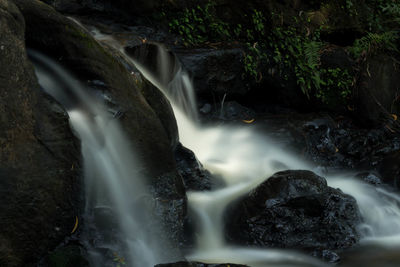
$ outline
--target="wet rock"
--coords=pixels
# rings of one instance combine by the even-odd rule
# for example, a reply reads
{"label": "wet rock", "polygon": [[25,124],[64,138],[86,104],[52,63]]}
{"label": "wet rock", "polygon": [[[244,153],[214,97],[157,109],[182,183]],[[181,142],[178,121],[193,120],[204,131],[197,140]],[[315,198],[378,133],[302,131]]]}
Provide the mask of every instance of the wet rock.
{"label": "wet rock", "polygon": [[275,174],[259,186],[232,208],[227,218],[227,235],[229,239],[237,243],[260,246],[302,249],[308,251],[336,250],[352,247],[358,242],[359,238],[356,227],[361,221],[357,205],[354,198],[343,193],[339,190],[328,187],[325,179],[309,171],[283,171]]}
{"label": "wet rock", "polygon": [[175,262],[177,263],[159,264],[154,267],[246,267],[246,265],[230,264],[208,264],[196,262]]}
{"label": "wet rock", "polygon": [[212,108],[212,106],[208,103],[205,104],[201,107],[199,111],[203,114],[207,114],[211,112]]}
{"label": "wet rock", "polygon": [[374,185],[377,185],[382,184],[382,181],[380,177],[376,174],[372,172],[364,172],[357,174],[355,177],[364,181],[367,183]]}
{"label": "wet rock", "polygon": [[178,172],[182,177],[187,191],[197,191],[210,190],[212,186],[211,179],[211,174],[206,170],[205,170],[192,151],[186,148],[181,144],[180,144],[175,151],[175,155],[177,163]]}
{"label": "wet rock", "polygon": [[314,250],[311,255],[315,257],[317,257],[325,260],[325,261],[333,263],[341,261],[340,260],[340,256],[336,253],[330,250],[325,250],[326,249],[322,250]]}
{"label": "wet rock", "polygon": [[248,120],[253,119],[256,115],[254,111],[249,108],[247,108],[234,101],[227,101],[229,102],[222,103],[222,105],[219,109],[219,110],[215,111],[214,117],[225,120]]}
{"label": "wet rock", "polygon": [[68,117],[66,113],[60,105],[40,90],[32,65],[28,60],[24,41],[25,23],[24,18],[12,0],[0,1],[0,80],[0,226],[2,230],[0,234],[0,266],[28,266],[33,264],[48,251],[54,249],[71,231],[74,226],[75,216],[80,216],[82,206],[81,197],[80,146],[69,128]]}
{"label": "wet rock", "polygon": [[[79,78],[86,81],[95,81],[102,84],[101,89],[125,112],[120,120],[134,147],[139,153],[144,164],[144,168],[152,178],[174,170],[175,166],[172,152],[177,139],[177,131],[173,130],[176,123],[171,109],[162,95],[153,91],[147,92],[148,100],[143,96],[141,91],[152,88],[147,87],[140,78],[128,72],[122,64],[114,58],[88,34],[73,22],[60,14],[50,7],[39,1],[29,1],[15,0],[27,22],[26,37],[27,45],[57,59],[60,64],[67,67]],[[163,114],[162,118],[157,115]]]}
{"label": "wet rock", "polygon": [[[400,139],[398,135],[390,131],[386,128],[377,128],[371,129],[361,128],[348,118],[341,117],[333,118],[324,116],[318,119],[319,123],[315,123],[315,119],[308,121],[301,127],[296,129],[302,132],[305,137],[306,153],[306,157],[320,165],[331,168],[339,168],[356,169],[373,170],[379,173],[379,167],[385,157],[400,148]],[[293,121],[292,125],[299,125]]]}

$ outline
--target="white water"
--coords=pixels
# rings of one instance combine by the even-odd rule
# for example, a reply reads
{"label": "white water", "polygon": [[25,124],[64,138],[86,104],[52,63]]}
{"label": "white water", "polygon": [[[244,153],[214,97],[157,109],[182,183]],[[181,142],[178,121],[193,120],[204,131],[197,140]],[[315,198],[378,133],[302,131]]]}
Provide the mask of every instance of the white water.
{"label": "white water", "polygon": [[[180,68],[176,69],[176,63],[165,62],[168,58],[160,47],[159,54],[159,68],[160,77],[156,77],[137,62],[133,62],[145,76],[149,80],[167,95],[173,105],[178,124],[181,142],[187,147],[194,151],[198,158],[208,170],[223,177],[227,187],[210,192],[192,192],[188,194],[189,204],[199,218],[197,247],[193,254],[186,256],[191,260],[217,263],[230,262],[246,264],[254,267],[275,266],[321,266],[322,263],[312,258],[297,253],[280,250],[239,248],[228,246],[223,237],[222,214],[227,205],[256,186],[277,171],[285,169],[307,169],[317,171],[314,167],[302,161],[297,157],[280,149],[272,140],[260,135],[245,125],[241,127],[228,127],[224,126],[206,127],[201,126],[192,118],[196,118],[196,107],[193,89],[187,74]],[[400,244],[400,219],[399,196],[381,188],[377,188],[351,178],[352,174],[332,175],[325,176],[330,186],[337,188],[355,197],[365,222],[359,228],[362,235],[362,243],[394,247]],[[129,61],[120,44],[111,38],[100,35],[98,37],[122,52]],[[171,79],[166,75],[170,70],[173,65],[175,76]],[[148,242],[146,249],[150,251],[151,242]],[[171,92],[178,93],[175,97]],[[188,108],[191,115],[187,116]],[[119,204],[119,199],[114,201]],[[127,206],[121,203],[121,207]]]}
{"label": "white water", "polygon": [[[285,251],[237,248],[231,247],[224,241],[222,215],[228,204],[245,194],[279,170],[294,169],[300,169],[311,170],[326,177],[329,185],[353,196],[357,201],[364,222],[358,228],[362,237],[361,244],[372,244],[392,247],[400,245],[400,199],[398,195],[354,179],[352,173],[333,175],[319,173],[318,169],[303,161],[296,156],[285,152],[265,136],[261,136],[246,125],[242,127],[221,126],[205,127],[182,112],[182,103],[185,99],[171,97],[171,90],[182,90],[174,85],[181,75],[178,71],[170,83],[162,82],[138,62],[134,62],[143,75],[166,94],[173,106],[178,125],[180,140],[183,144],[194,152],[200,161],[209,171],[222,177],[226,184],[225,188],[208,192],[189,192],[188,196],[190,208],[196,213],[199,219],[197,247],[193,254],[186,257],[191,260],[214,263],[234,262],[254,266],[290,266],[306,264],[305,266],[321,266],[322,263],[303,255]],[[191,114],[196,114],[197,107],[191,98],[184,107],[191,105]],[[167,73],[169,69],[163,69],[168,63],[160,63],[158,73]],[[162,54],[166,52],[159,49],[160,59],[167,59]],[[184,90],[193,90],[192,85]]]}
{"label": "white water", "polygon": [[[155,219],[151,215],[151,210],[146,208],[142,201],[148,196],[143,180],[138,171],[138,159],[130,148],[128,140],[125,136],[118,122],[107,111],[100,99],[88,93],[86,88],[80,84],[58,64],[38,52],[30,51],[30,56],[34,63],[39,82],[45,90],[67,108],[71,126],[81,140],[85,180],[86,200],[86,220],[98,227],[100,231],[112,231],[114,237],[101,239],[96,241],[95,248],[109,249],[119,261],[123,258],[127,266],[146,267],[152,267],[157,263],[175,260],[161,256],[167,254],[168,248],[163,246],[161,254],[161,239],[146,228],[148,224],[155,226]],[[108,266],[104,257],[104,251],[99,253],[92,249],[91,266]],[[96,212],[108,212],[108,218],[109,222],[96,218]],[[116,226],[112,221],[112,217],[116,218]],[[118,262],[109,264],[114,267]]]}

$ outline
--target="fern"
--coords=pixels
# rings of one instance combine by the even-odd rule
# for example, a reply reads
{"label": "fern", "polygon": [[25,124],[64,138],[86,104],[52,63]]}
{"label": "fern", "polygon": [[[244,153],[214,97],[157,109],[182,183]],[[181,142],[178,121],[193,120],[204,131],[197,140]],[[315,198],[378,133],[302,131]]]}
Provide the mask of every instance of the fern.
{"label": "fern", "polygon": [[356,58],[358,58],[364,53],[370,54],[374,54],[380,51],[389,51],[398,52],[396,45],[396,41],[399,39],[397,31],[389,31],[382,33],[373,33],[369,32],[366,36],[356,40],[351,48],[349,48],[350,53]]}

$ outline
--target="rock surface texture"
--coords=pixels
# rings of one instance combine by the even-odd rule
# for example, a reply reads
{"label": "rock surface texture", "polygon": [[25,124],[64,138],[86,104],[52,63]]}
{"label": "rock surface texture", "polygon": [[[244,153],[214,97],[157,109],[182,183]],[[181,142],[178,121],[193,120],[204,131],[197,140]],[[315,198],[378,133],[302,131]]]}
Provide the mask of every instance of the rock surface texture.
{"label": "rock surface texture", "polygon": [[360,216],[356,202],[354,198],[343,193],[339,190],[328,187],[325,179],[309,171],[283,171],[275,174],[248,195],[234,207],[227,223],[227,234],[230,239],[237,242],[260,246],[304,249],[308,251],[321,250],[332,250],[348,248],[354,246],[359,238],[356,227],[360,221]]}
{"label": "rock surface texture", "polygon": [[0,66],[1,70],[0,79],[0,226],[2,230],[0,234],[0,266],[29,266],[38,260],[41,256],[61,242],[71,231],[74,226],[75,216],[80,216],[80,186],[82,182],[79,170],[80,162],[80,148],[69,127],[67,114],[60,106],[41,91],[37,82],[33,68],[27,58],[24,41],[25,23],[24,18],[12,1],[0,0]]}

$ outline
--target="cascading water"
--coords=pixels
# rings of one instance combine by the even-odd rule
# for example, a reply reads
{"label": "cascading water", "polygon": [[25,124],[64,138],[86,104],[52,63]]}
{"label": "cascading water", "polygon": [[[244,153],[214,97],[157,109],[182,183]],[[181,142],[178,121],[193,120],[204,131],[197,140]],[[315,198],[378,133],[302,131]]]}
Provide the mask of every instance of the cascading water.
{"label": "cascading water", "polygon": [[[216,263],[230,262],[246,264],[254,267],[277,266],[321,266],[323,263],[304,255],[289,251],[231,247],[223,239],[223,212],[230,203],[248,192],[274,173],[286,169],[308,169],[318,173],[318,169],[279,148],[273,141],[248,128],[227,126],[204,127],[198,123],[194,93],[189,77],[177,61],[171,62],[171,57],[162,46],[158,46],[157,65],[158,69],[153,73],[146,69],[143,63],[127,56],[119,43],[107,36],[99,34],[95,36],[118,50],[143,73],[145,77],[166,94],[173,106],[178,125],[181,142],[187,147],[194,151],[197,157],[207,169],[223,178],[226,187],[206,192],[188,192],[189,206],[198,217],[198,234],[197,247],[187,258],[191,260]],[[69,112],[73,126],[81,138],[84,151],[86,171],[90,188],[103,188],[90,193],[88,200],[88,207],[111,210],[111,203],[116,204],[113,211],[117,213],[121,231],[113,238],[127,241],[122,247],[130,252],[126,253],[131,256],[129,267],[133,261],[143,260],[137,266],[150,266],[161,261],[153,236],[132,236],[129,230],[138,228],[140,223],[130,216],[134,203],[118,193],[136,189],[124,185],[129,184],[131,175],[126,174],[134,170],[131,165],[134,159],[126,147],[123,135],[117,124],[96,101],[86,105],[71,106]],[[400,244],[400,221],[399,196],[379,187],[374,187],[351,178],[352,174],[328,175],[324,174],[330,186],[338,188],[356,198],[364,221],[359,228],[362,238],[362,243],[394,247]],[[39,76],[45,89],[57,87],[40,74],[41,70],[37,67]],[[102,176],[122,177],[121,181],[101,179],[89,179],[97,175]],[[106,240],[102,245],[113,250],[122,248]],[[124,151],[129,160],[117,158],[115,147],[119,152]],[[110,192],[102,199],[93,196],[101,196],[105,191]],[[82,101],[91,97],[75,95]],[[95,261],[92,266],[105,266]],[[65,102],[64,106],[68,107],[70,100]],[[131,170],[125,172],[128,165]],[[67,87],[75,88],[76,84]],[[54,95],[57,99],[58,90]]]}
{"label": "cascading water", "polygon": [[[197,108],[193,99],[186,100],[181,98],[177,99],[169,92],[182,89],[174,85],[185,84],[178,79],[188,79],[181,76],[182,70],[176,71],[174,76],[167,82],[158,78],[145,68],[141,62],[132,61],[144,75],[150,81],[166,94],[173,106],[178,125],[180,139],[183,144],[194,152],[205,168],[224,179],[227,187],[209,192],[189,192],[188,197],[190,206],[200,219],[198,240],[197,247],[193,254],[186,257],[192,260],[214,263],[232,262],[246,264],[253,266],[276,266],[312,265],[321,266],[322,263],[299,254],[273,250],[247,249],[230,247],[224,242],[223,235],[222,217],[227,205],[252,189],[276,172],[285,169],[298,169],[311,170],[326,177],[329,186],[340,189],[344,192],[353,196],[357,200],[363,220],[359,228],[362,239],[360,244],[372,244],[392,247],[400,245],[400,197],[380,187],[375,187],[355,179],[351,173],[331,175],[322,173],[318,169],[290,154],[286,153],[266,137],[258,134],[248,128],[227,126],[204,127],[184,114],[182,107],[191,107],[190,114],[196,114]],[[168,73],[171,69],[161,69],[171,65],[162,61],[158,66],[157,73]],[[160,46],[158,59],[168,59],[165,55],[166,51]],[[191,84],[184,90],[194,90]]]}
{"label": "cascading water", "polygon": [[[167,246],[163,246],[161,254],[161,243],[158,237],[148,231],[148,226],[157,227],[149,209],[142,203],[147,197],[143,177],[139,174],[138,161],[134,154],[130,149],[129,143],[122,130],[117,120],[113,118],[99,98],[91,94],[64,69],[52,60],[37,52],[30,50],[29,55],[35,66],[36,73],[41,86],[67,109],[72,128],[80,139],[82,148],[86,194],[86,206],[85,219],[89,228],[95,227],[101,238],[97,238],[94,245],[87,242],[91,256],[91,266],[115,266],[115,262],[108,262],[104,255],[108,251],[113,253],[114,260],[120,263],[124,262],[127,266],[146,267],[152,267],[157,263],[175,260],[162,255],[168,255]],[[87,239],[92,239],[89,232]]]}

